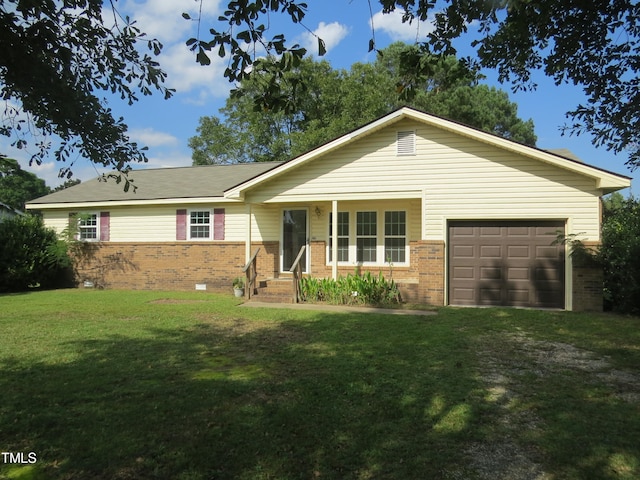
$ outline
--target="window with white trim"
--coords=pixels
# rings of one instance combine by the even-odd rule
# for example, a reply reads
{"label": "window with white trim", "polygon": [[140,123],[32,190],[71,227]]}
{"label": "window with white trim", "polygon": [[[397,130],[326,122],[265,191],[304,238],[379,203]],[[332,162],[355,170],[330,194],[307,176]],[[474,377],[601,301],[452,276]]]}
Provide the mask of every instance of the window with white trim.
{"label": "window with white trim", "polygon": [[407,243],[406,234],[406,211],[385,211],[385,224],[384,253],[385,261],[389,263],[405,263],[406,259],[406,247]]}
{"label": "window with white trim", "polygon": [[[375,266],[385,265],[389,263],[396,265],[409,265],[408,213],[404,210],[381,210],[359,211],[355,210],[338,212],[338,231],[337,260],[340,265],[359,264]],[[329,213],[329,228],[327,250],[327,264],[331,264],[333,260],[333,248],[332,213]]]}
{"label": "window with white trim", "polygon": [[371,262],[375,263],[377,260],[377,211],[356,212],[356,262]]}
{"label": "window with white trim", "polygon": [[190,212],[189,219],[189,238],[194,240],[201,239],[207,240],[211,238],[212,222],[211,210],[195,210]]}
{"label": "window with white trim", "polygon": [[94,213],[92,214],[83,214],[78,215],[78,234],[77,236],[79,240],[99,240],[99,230],[98,215]]}
{"label": "window with white trim", "polygon": [[[337,235],[338,239],[337,244],[337,256],[338,262],[349,262],[349,212],[338,212],[338,226],[337,224],[338,231]],[[328,257],[330,262],[332,261],[333,249],[333,228],[332,211],[329,214],[329,253]]]}

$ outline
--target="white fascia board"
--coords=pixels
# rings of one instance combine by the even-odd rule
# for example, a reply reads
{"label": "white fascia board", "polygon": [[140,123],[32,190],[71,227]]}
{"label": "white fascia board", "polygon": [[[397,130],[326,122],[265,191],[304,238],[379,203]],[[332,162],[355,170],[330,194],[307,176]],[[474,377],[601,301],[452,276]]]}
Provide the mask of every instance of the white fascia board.
{"label": "white fascia board", "polygon": [[166,205],[182,205],[205,204],[232,203],[238,203],[237,201],[223,197],[196,197],[194,198],[177,198],[163,199],[141,200],[125,200],[109,201],[87,202],[49,203],[45,204],[27,203],[25,208],[29,210],[50,210],[57,209],[96,208],[103,208],[127,206],[143,206]]}

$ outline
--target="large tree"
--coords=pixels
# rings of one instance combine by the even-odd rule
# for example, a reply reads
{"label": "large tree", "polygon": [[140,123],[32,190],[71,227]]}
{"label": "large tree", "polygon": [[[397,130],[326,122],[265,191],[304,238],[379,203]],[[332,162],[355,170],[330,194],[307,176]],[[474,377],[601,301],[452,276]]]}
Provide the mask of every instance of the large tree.
{"label": "large tree", "polygon": [[61,173],[70,177],[73,160],[79,155],[93,162],[122,172],[127,170],[131,162],[146,162],[145,149],[130,141],[123,118],[115,118],[99,92],[116,94],[131,104],[141,95],[148,95],[158,89],[168,98],[173,91],[163,86],[165,75],[153,57],[160,53],[162,46],[158,41],[146,38],[133,22],[120,16],[114,0],[0,0],[0,97],[6,101],[0,124],[0,134],[13,138],[13,145],[22,149],[30,140],[37,149],[31,160],[40,163],[51,147],[50,136],[55,135],[62,140],[55,152],[56,160],[69,162]]}
{"label": "large tree", "polygon": [[[296,68],[284,74],[287,87],[281,93],[293,101],[287,110],[264,111],[256,109],[255,96],[261,91],[263,78],[259,76],[246,78],[220,111],[221,117],[203,117],[197,130],[198,134],[188,141],[193,153],[194,164],[225,163],[282,160],[304,152],[381,116],[406,103],[396,87],[402,82],[402,75],[399,68],[402,56],[414,54],[415,48],[401,43],[389,45],[373,63],[356,63],[348,70],[335,70],[325,61],[302,60]],[[473,126],[482,130],[531,145],[536,144],[532,121],[523,121],[517,117],[517,106],[510,102],[505,92],[479,84],[479,75],[454,57],[445,57],[436,62],[428,74],[423,75],[409,104],[419,109]],[[291,80],[300,77],[305,79],[304,86],[296,86]]]}
{"label": "large tree", "polygon": [[[587,100],[568,113],[573,120],[567,128],[570,133],[591,132],[594,142],[616,152],[629,151],[628,163],[632,168],[640,164],[640,81],[637,74],[640,64],[640,4],[633,0],[454,0],[377,0],[385,15],[400,9],[406,22],[434,19],[435,28],[423,40],[416,55],[405,57],[402,69],[405,76],[404,91],[407,96],[413,93],[416,82],[433,65],[433,53],[455,54],[454,41],[465,35],[469,29],[478,29],[470,44],[477,52],[476,60],[482,67],[497,68],[501,80],[512,82],[515,89],[535,88],[532,79],[532,71],[541,70],[558,84],[569,83],[582,86]],[[298,45],[289,45],[282,32],[269,32],[270,14],[281,12],[294,23],[303,23],[307,8],[306,3],[293,0],[228,1],[226,8],[207,38],[192,38],[187,43],[198,53],[197,58],[203,64],[210,62],[209,52],[232,56],[225,74],[232,83],[253,75],[260,75],[264,78],[262,91],[255,96],[262,108],[290,108],[291,99],[279,94],[284,82],[284,72],[296,66],[307,51]],[[247,43],[260,44],[267,52],[280,58],[276,65],[264,60],[260,49],[246,49]],[[318,39],[318,54],[322,55],[325,49],[323,39]],[[368,49],[377,49],[373,34]]]}
{"label": "large tree", "polygon": [[26,202],[47,194],[52,191],[46,186],[45,181],[39,178],[34,174],[22,169],[16,160],[8,158],[0,158],[0,202],[4,203],[17,210],[23,211]]}

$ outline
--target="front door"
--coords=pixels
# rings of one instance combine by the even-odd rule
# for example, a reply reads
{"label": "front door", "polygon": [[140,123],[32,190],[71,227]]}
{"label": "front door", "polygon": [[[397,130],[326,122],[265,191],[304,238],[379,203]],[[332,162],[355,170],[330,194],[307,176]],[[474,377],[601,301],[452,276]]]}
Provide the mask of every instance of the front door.
{"label": "front door", "polygon": [[[282,217],[282,242],[281,265],[283,272],[288,272],[291,268],[302,246],[307,245],[307,234],[308,230],[307,219],[307,210],[302,209],[298,210],[284,210]],[[303,271],[307,272],[307,251],[301,260]]]}

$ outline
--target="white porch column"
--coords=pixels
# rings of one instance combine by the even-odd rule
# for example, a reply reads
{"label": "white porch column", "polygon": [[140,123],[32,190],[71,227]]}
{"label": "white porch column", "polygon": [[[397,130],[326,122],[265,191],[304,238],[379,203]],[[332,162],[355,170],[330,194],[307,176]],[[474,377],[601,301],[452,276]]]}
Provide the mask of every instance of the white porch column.
{"label": "white porch column", "polygon": [[251,250],[252,234],[251,230],[252,222],[252,213],[251,204],[247,203],[245,205],[245,258],[245,265],[251,258],[252,253]]}
{"label": "white porch column", "polygon": [[333,199],[332,204],[332,239],[333,239],[331,248],[332,258],[332,276],[333,280],[337,280],[338,272],[338,256],[337,252],[338,238],[338,201]]}

